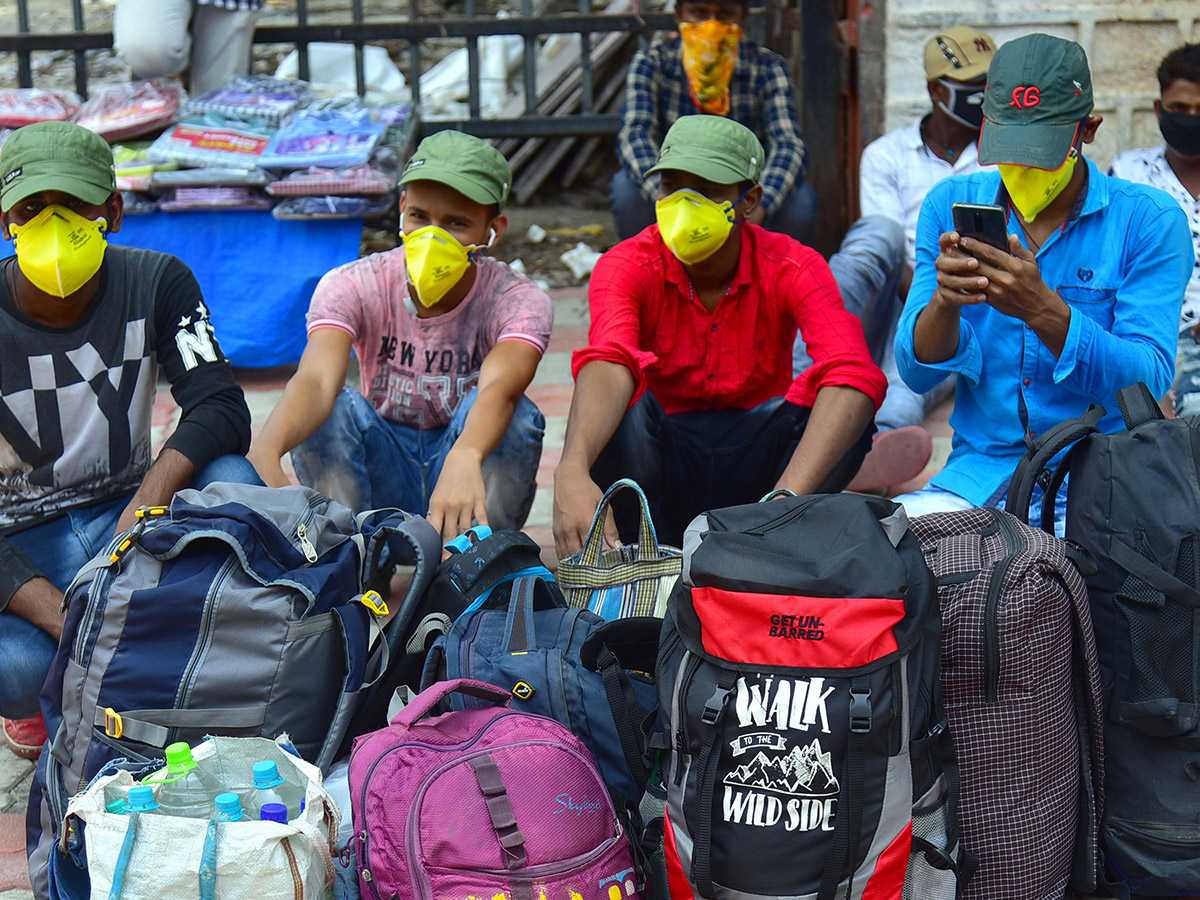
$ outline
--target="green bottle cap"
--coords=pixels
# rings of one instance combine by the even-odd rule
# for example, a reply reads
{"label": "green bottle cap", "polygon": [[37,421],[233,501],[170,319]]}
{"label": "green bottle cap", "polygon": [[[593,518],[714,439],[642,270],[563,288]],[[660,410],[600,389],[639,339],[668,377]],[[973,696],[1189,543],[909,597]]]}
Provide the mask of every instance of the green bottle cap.
{"label": "green bottle cap", "polygon": [[168,773],[174,775],[185,773],[197,767],[193,757],[191,747],[185,742],[178,742],[165,747],[165,754]]}

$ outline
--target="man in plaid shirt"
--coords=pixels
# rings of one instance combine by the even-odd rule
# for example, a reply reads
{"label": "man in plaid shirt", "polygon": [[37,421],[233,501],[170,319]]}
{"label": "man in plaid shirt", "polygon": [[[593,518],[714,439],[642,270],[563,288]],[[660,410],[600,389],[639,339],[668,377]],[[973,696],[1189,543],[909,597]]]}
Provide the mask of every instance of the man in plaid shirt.
{"label": "man in plaid shirt", "polygon": [[[645,175],[654,164],[666,130],[681,116],[706,113],[726,116],[753,130],[768,152],[761,181],[764,194],[755,223],[809,244],[818,211],[815,192],[805,179],[806,153],[800,130],[792,83],[783,58],[739,36],[748,11],[748,0],[682,0],[675,7],[682,35],[656,41],[635,56],[628,71],[622,124],[618,136],[618,154],[623,165],[612,182],[612,206],[617,232],[624,240],[653,223],[659,177]],[[721,100],[709,102],[704,88],[725,88]]]}

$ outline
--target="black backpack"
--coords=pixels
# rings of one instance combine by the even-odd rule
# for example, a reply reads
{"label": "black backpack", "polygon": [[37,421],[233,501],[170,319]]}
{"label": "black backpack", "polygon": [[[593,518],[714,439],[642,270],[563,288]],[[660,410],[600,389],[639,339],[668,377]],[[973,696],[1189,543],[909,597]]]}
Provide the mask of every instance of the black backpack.
{"label": "black backpack", "polygon": [[939,686],[939,620],[936,585],[902,507],[883,498],[837,494],[786,498],[707,512],[693,521],[685,536],[683,574],[672,595],[664,623],[658,665],[660,727],[655,743],[667,749],[665,850],[671,897],[788,897],[953,900],[967,866],[958,846],[954,772],[942,766],[952,753]]}
{"label": "black backpack", "polygon": [[[1083,417],[1060,424],[1031,447],[1014,474],[1006,508],[1026,519],[1034,483],[1042,484],[1047,494],[1042,527],[1051,530],[1053,499],[1069,472],[1066,537],[1088,551],[1094,564],[1087,581],[1105,700],[1105,810],[1101,837],[1110,874],[1137,897],[1200,896],[1200,567],[1200,418],[1165,419],[1146,386],[1139,383],[1118,393],[1118,402],[1128,431],[1103,435],[1095,426],[1105,411],[1093,405]],[[1069,446],[1068,452],[1052,473],[1048,467],[1051,460]]]}
{"label": "black backpack", "polygon": [[552,576],[541,562],[539,545],[522,532],[507,530],[493,533],[487,526],[476,526],[444,547],[451,555],[439,564],[420,599],[404,610],[405,620],[395,628],[397,650],[392,654],[392,661],[369,700],[363,706],[349,731],[351,737],[387,726],[389,704],[397,689],[405,688],[413,695],[421,690],[422,673],[428,652],[435,642],[470,605],[483,603],[493,592],[501,592],[506,599],[512,582],[523,575],[543,575],[553,581]]}

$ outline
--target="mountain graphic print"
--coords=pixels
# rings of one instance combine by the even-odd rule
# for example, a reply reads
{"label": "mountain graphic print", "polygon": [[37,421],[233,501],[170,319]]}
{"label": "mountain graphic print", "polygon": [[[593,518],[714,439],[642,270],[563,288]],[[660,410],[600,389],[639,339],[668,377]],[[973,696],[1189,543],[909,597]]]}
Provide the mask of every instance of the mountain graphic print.
{"label": "mountain graphic print", "polygon": [[790,753],[782,756],[770,756],[760,751],[753,759],[730,772],[722,781],[728,785],[760,789],[795,796],[820,797],[836,795],[839,791],[839,784],[833,773],[830,753],[822,751],[819,739],[815,738],[809,745],[794,747]]}

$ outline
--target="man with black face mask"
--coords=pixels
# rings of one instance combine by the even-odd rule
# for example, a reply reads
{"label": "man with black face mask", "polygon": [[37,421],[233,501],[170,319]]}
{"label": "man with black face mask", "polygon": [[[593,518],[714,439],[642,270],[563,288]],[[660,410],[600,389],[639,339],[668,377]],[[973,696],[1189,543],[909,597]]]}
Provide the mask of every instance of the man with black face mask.
{"label": "man with black face mask", "polygon": [[[926,44],[924,58],[927,87],[932,109],[915,122],[880,137],[865,148],[860,165],[860,200],[862,216],[883,215],[901,224],[905,233],[906,262],[896,302],[887,312],[891,319],[889,327],[894,330],[914,272],[917,218],[927,191],[944,178],[980,171],[976,147],[982,118],[982,102],[987,70],[997,45],[989,34],[967,26],[956,26],[935,34]],[[919,471],[932,452],[931,439],[921,426],[928,409],[940,402],[953,388],[951,378],[924,395],[914,392],[901,380],[892,351],[892,340],[887,341],[883,357],[878,361],[889,381],[887,396],[876,417],[878,432],[876,444],[850,488],[859,490],[895,483],[893,473]]]}
{"label": "man with black face mask", "polygon": [[1172,385],[1176,411],[1181,415],[1200,415],[1200,44],[1187,44],[1174,50],[1164,58],[1157,72],[1161,96],[1154,104],[1165,145],[1126,152],[1114,161],[1110,174],[1162,189],[1177,201],[1187,216],[1197,259],[1185,294],[1181,315],[1175,379]]}

